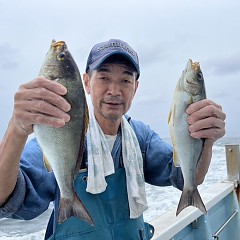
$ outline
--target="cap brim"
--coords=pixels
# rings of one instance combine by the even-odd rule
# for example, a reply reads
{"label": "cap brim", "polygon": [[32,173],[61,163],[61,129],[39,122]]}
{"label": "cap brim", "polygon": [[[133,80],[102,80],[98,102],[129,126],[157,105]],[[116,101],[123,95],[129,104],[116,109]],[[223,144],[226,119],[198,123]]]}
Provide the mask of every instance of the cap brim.
{"label": "cap brim", "polygon": [[89,65],[89,69],[91,70],[95,70],[108,58],[113,55],[121,55],[127,58],[134,66],[138,74],[139,77],[140,73],[139,69],[134,60],[131,56],[123,52],[117,51],[113,51],[115,52],[111,52],[105,55],[97,60],[93,63]]}

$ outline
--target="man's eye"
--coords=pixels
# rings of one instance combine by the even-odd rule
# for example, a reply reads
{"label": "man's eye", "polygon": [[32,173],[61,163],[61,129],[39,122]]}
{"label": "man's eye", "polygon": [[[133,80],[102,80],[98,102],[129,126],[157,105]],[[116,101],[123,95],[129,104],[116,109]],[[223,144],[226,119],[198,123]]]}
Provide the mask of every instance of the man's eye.
{"label": "man's eye", "polygon": [[103,80],[107,80],[107,77],[99,77],[99,79]]}

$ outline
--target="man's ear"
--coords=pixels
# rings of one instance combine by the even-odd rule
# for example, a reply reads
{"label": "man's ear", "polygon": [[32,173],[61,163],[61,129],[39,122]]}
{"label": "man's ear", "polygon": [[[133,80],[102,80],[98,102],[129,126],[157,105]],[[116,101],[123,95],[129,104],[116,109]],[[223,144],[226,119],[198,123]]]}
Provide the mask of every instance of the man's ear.
{"label": "man's ear", "polygon": [[134,97],[138,88],[139,82],[138,80],[134,80],[136,81],[135,84],[135,88],[134,95],[133,95]]}
{"label": "man's ear", "polygon": [[90,94],[90,76],[86,73],[84,73],[83,76],[83,80],[85,87],[85,91],[86,89],[87,94]]}

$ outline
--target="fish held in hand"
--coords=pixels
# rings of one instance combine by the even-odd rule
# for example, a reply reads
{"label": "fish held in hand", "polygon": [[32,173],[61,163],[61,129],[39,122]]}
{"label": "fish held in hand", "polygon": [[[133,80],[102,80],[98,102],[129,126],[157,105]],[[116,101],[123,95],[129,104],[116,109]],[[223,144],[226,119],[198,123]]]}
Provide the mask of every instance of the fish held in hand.
{"label": "fish held in hand", "polygon": [[175,166],[180,166],[183,174],[184,182],[184,186],[177,210],[176,215],[177,215],[185,208],[189,206],[194,206],[198,208],[206,214],[206,209],[197,188],[196,177],[198,164],[201,157],[204,143],[204,139],[197,139],[190,136],[189,127],[187,120],[188,115],[186,112],[187,107],[192,103],[199,101],[206,98],[206,93],[203,75],[198,62],[194,62],[190,59],[179,80],[177,83],[174,94],[171,108],[168,120],[173,147],[173,157]]}
{"label": "fish held in hand", "polygon": [[58,223],[61,223],[72,216],[79,218],[93,225],[93,220],[76,193],[73,186],[74,180],[80,168],[83,157],[85,136],[89,122],[88,111],[85,94],[80,74],[77,66],[64,41],[57,41],[53,40],[50,48],[41,67],[39,75],[61,84],[67,88],[67,94],[63,96],[71,104],[71,110],[68,112],[70,116],[70,121],[60,128],[56,128],[46,125],[34,125],[34,131],[38,142],[42,150],[44,158],[45,165],[49,171],[53,171],[60,190],[60,202],[58,214]]}

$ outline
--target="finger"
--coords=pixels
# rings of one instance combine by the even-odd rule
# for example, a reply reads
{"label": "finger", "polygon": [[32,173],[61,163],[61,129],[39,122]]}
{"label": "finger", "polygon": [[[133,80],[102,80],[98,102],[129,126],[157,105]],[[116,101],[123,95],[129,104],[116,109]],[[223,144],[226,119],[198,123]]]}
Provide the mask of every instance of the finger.
{"label": "finger", "polygon": [[66,112],[68,112],[71,108],[70,104],[61,96],[47,89],[42,87],[37,87],[39,88],[28,89],[24,88],[16,93],[14,98],[15,102],[20,101],[32,101],[43,100],[57,107]]}
{"label": "finger", "polygon": [[15,123],[21,127],[23,129],[31,129],[34,124],[40,124],[47,125],[55,127],[60,127],[64,126],[67,121],[63,118],[40,113],[27,111],[21,108],[14,110],[14,112],[13,117],[15,121]]}
{"label": "finger", "polygon": [[52,117],[48,117],[45,115],[32,114],[32,117],[36,123],[36,124],[40,124],[47,125],[52,127],[59,128],[63,127],[66,123],[63,119],[56,118]]}
{"label": "finger", "polygon": [[[43,100],[50,103],[55,106],[66,112],[70,111],[71,107],[71,106],[67,101],[66,99],[65,99],[60,95],[52,91],[47,88],[43,87],[38,87],[34,88],[32,87],[36,84],[33,83],[34,81],[31,82],[21,86],[19,89],[19,91],[15,94],[14,98],[15,102],[23,100],[33,101],[36,100]],[[45,81],[50,82],[52,82],[53,81],[47,80]]]}
{"label": "finger", "polygon": [[220,119],[214,118],[208,118],[200,120],[199,121],[189,126],[189,131],[191,136],[195,138],[206,138],[217,139],[222,137],[225,133],[225,122]]}
{"label": "finger", "polygon": [[27,83],[20,86],[20,89],[24,88],[29,89],[40,88],[44,88],[56,93],[57,94],[61,95],[65,95],[67,93],[67,89],[61,84],[55,81],[47,79],[48,78],[41,77],[39,77]]}
{"label": "finger", "polygon": [[37,124],[47,125],[53,127],[59,128],[64,126],[66,123],[64,119],[57,118],[50,116],[45,115],[36,113],[29,113],[23,112],[21,118],[21,122],[25,124],[23,125],[29,125],[33,126],[34,124],[38,125]]}
{"label": "finger", "polygon": [[225,128],[225,122],[220,119],[212,117],[210,117],[208,118],[202,119],[189,126],[189,130],[191,133],[203,130],[204,129],[216,128],[223,129]]}
{"label": "finger", "polygon": [[190,114],[191,114],[201,109],[206,107],[207,106],[213,106],[217,108],[218,109],[222,110],[222,107],[214,102],[208,99],[205,99],[198,101],[189,105],[187,109],[186,110],[187,113]]}
{"label": "finger", "polygon": [[218,108],[214,105],[208,105],[196,111],[189,115],[187,119],[188,123],[192,124],[200,120],[205,118],[212,117],[220,119],[224,121],[226,119],[226,115],[222,110]]}
{"label": "finger", "polygon": [[189,134],[194,138],[200,138],[211,139],[215,139],[215,140],[220,138],[224,136],[225,134],[225,130],[223,129],[215,128],[212,128],[208,129],[203,129],[203,130],[191,133]]}
{"label": "finger", "polygon": [[[52,117],[61,119],[67,122],[71,119],[70,118],[69,114],[66,113],[57,107],[45,101],[41,100],[37,100],[35,101],[19,101],[15,103],[15,108],[17,109],[21,109],[20,112],[22,111],[25,112],[35,113],[39,115],[43,115],[50,116]],[[32,124],[36,124],[36,122],[32,122]]]}

